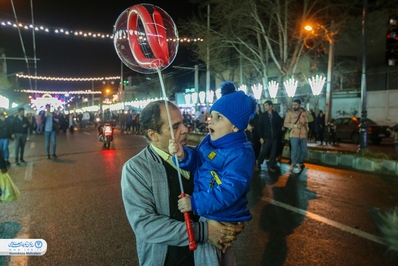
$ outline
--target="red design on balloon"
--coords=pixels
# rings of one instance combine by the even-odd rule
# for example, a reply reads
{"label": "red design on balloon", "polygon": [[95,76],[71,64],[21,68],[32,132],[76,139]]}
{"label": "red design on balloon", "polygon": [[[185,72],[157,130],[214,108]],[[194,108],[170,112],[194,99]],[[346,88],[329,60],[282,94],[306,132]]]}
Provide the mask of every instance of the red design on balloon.
{"label": "red design on balloon", "polygon": [[[167,67],[170,60],[165,27],[163,21],[161,14],[155,9],[152,15],[152,19],[146,8],[141,5],[135,5],[130,11],[127,28],[129,33],[129,46],[136,61],[142,68],[152,68]],[[138,32],[138,24],[140,18],[142,21],[147,40],[155,58],[147,58],[144,54],[141,48]]]}

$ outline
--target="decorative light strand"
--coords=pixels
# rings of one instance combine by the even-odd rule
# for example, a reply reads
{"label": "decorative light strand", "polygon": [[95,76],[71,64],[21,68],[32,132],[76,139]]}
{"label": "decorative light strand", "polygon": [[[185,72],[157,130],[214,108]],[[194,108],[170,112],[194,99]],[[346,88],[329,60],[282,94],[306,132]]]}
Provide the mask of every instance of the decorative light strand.
{"label": "decorative light strand", "polygon": [[67,95],[74,94],[102,94],[102,92],[100,91],[85,90],[71,91],[48,91],[30,90],[14,90],[17,92],[31,93],[38,94],[49,94],[51,95],[56,94],[54,95],[61,94]]}
{"label": "decorative light strand", "polygon": [[19,78],[24,78],[38,80],[57,81],[93,81],[112,80],[120,80],[120,76],[106,77],[100,77],[84,78],[80,78],[60,77],[53,77],[39,76],[25,75],[21,74],[17,74],[15,75]]}
{"label": "decorative light strand", "polygon": [[312,91],[315,96],[317,96],[320,94],[325,83],[326,78],[322,76],[316,75],[315,77],[309,78],[308,77],[308,81],[310,85]]}
{"label": "decorative light strand", "polygon": [[277,93],[278,91],[279,85],[280,84],[275,81],[272,81],[268,82],[269,91],[271,99],[272,98],[276,98]]}
{"label": "decorative light strand", "polygon": [[[105,33],[90,31],[84,31],[78,30],[74,31],[61,28],[48,27],[44,26],[38,26],[34,26],[35,31],[39,32],[50,33],[58,35],[73,36],[86,38],[101,39],[113,39],[114,35]],[[0,25],[4,27],[9,27],[16,28],[18,27],[22,29],[29,30],[33,29],[33,25],[29,24],[18,23],[18,26],[16,23],[0,19]],[[177,39],[170,39],[166,40],[175,42],[178,41],[182,43],[189,43],[194,42],[203,41],[203,38],[179,38]]]}
{"label": "decorative light strand", "polygon": [[293,78],[291,78],[285,81],[284,80],[284,85],[287,93],[289,97],[294,97],[294,96],[296,92],[298,82]]}

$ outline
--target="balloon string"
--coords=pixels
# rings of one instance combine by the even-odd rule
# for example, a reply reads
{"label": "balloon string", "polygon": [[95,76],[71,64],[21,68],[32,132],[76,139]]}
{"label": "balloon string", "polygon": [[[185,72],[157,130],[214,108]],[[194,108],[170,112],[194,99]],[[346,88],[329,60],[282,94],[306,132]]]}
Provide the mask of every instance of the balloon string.
{"label": "balloon string", "polygon": [[[170,130],[171,137],[174,141],[175,139],[174,133],[169,108],[167,98],[162,76],[160,68],[157,68],[157,70],[161,86],[163,96],[165,104],[168,121]],[[181,193],[184,193],[184,191],[182,183],[181,174],[180,170],[179,163],[177,156],[175,154],[175,162],[177,170],[179,183],[180,187]]]}

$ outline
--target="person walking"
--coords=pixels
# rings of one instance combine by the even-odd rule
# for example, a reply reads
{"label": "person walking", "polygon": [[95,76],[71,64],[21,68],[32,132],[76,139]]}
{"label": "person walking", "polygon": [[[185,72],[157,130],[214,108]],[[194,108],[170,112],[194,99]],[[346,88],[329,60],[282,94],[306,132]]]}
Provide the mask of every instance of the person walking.
{"label": "person walking", "polygon": [[25,110],[24,108],[20,108],[19,107],[17,116],[12,120],[12,124],[11,129],[12,139],[14,139],[15,143],[15,162],[18,166],[21,163],[25,163],[24,156],[24,152],[27,139],[28,132],[30,125],[29,121],[28,120],[25,116]]}
{"label": "person walking", "polygon": [[[121,185],[122,197],[127,217],[137,239],[136,244],[138,258],[140,266],[159,265],[170,265],[194,266],[193,252],[188,249],[188,238],[183,215],[178,209],[178,200],[181,193],[177,169],[168,151],[169,141],[171,134],[164,100],[150,102],[141,112],[140,119],[142,131],[149,142],[148,146],[139,153],[130,159],[122,166]],[[209,220],[205,222],[198,222],[198,216],[191,214],[193,232],[197,243],[208,242],[220,249],[224,249],[223,245],[229,244],[242,230],[242,225],[229,223],[224,224],[213,220]],[[170,112],[170,117],[174,134],[179,143],[186,146],[188,129],[183,125],[183,117],[179,108],[170,102],[167,102]],[[193,175],[189,172],[181,170],[181,178],[185,194],[193,194]]]}
{"label": "person walking", "polygon": [[41,134],[43,132],[43,128],[41,120],[42,114],[44,112],[40,111],[38,114],[38,115],[35,116],[36,124],[36,134]]}
{"label": "person walking", "polygon": [[4,159],[7,166],[10,166],[9,157],[9,141],[11,137],[10,132],[10,124],[8,120],[7,121],[4,112],[0,112],[0,148]]}
{"label": "person walking", "polygon": [[317,140],[320,140],[320,145],[323,145],[324,140],[325,124],[325,118],[323,113],[322,110],[320,110],[318,115],[315,119],[315,123],[316,137],[315,142],[316,144]]}
{"label": "person walking", "polygon": [[292,106],[292,111],[287,112],[284,122],[284,127],[290,129],[291,158],[292,165],[294,173],[300,173],[304,166],[304,159],[308,153],[307,144],[308,121],[306,113],[301,107],[301,99],[294,99]]}
{"label": "person walking", "polygon": [[261,115],[262,114],[261,109],[259,104],[257,104],[256,111],[256,113],[252,120],[253,123],[252,138],[253,147],[255,155],[257,161],[260,154],[262,143],[261,145],[259,131],[258,129],[259,125],[259,119]]}
{"label": "person walking", "polygon": [[45,140],[47,159],[51,159],[50,152],[50,139],[51,137],[52,147],[52,155],[55,160],[57,158],[56,151],[56,141],[57,127],[59,127],[59,120],[55,113],[56,112],[51,112],[51,107],[50,105],[46,105],[46,110],[44,114],[43,113],[42,121],[44,129],[45,136]]}
{"label": "person walking", "polygon": [[[308,141],[314,141],[316,144],[316,123],[315,119],[313,121],[309,121],[308,128],[309,126]],[[312,117],[314,118],[316,118],[316,114],[315,113],[312,109],[309,111]]]}
{"label": "person walking", "polygon": [[261,151],[258,160],[258,166],[260,170],[266,157],[269,157],[269,166],[268,170],[272,172],[276,172],[277,165],[276,158],[277,151],[278,145],[278,141],[281,141],[280,137],[282,133],[283,121],[282,119],[276,111],[274,111],[274,107],[272,101],[268,100],[264,103],[264,108],[265,112],[260,116],[258,126],[258,130],[260,138],[260,142],[262,145]]}

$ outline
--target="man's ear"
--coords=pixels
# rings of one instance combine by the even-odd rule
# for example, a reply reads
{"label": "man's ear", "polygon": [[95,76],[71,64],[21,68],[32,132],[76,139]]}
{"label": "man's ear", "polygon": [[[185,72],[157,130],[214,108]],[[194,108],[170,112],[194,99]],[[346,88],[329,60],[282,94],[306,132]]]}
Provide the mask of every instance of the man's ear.
{"label": "man's ear", "polygon": [[155,130],[149,129],[148,129],[147,133],[150,139],[155,142],[158,141],[158,134]]}

